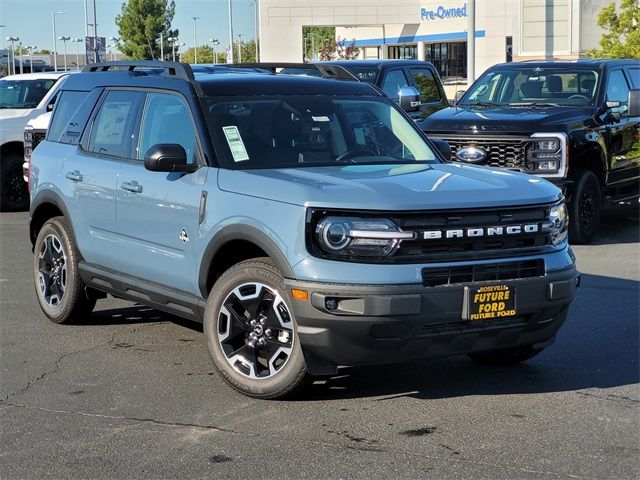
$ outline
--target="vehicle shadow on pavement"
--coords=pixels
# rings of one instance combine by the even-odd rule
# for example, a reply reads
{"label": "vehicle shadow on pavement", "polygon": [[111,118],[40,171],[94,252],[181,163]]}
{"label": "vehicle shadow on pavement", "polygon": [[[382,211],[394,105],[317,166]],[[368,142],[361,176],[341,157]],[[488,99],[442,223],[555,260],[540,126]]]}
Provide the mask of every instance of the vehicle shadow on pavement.
{"label": "vehicle shadow on pavement", "polygon": [[75,322],[75,325],[81,326],[104,325],[124,325],[139,324],[159,322],[171,322],[184,327],[195,331],[202,332],[202,324],[169,314],[144,305],[136,304],[129,307],[99,310],[100,304],[98,301],[97,308],[90,316],[83,320]]}
{"label": "vehicle shadow on pavement", "polygon": [[446,398],[475,395],[519,394],[574,391],[595,388],[606,388],[639,383],[640,332],[639,327],[640,282],[616,278],[583,274],[581,287],[564,326],[559,332],[555,343],[535,358],[517,366],[501,367],[478,364],[464,356],[453,357],[388,366],[348,368],[340,369],[339,374],[323,382],[315,382],[303,395],[304,399],[323,400],[336,400],[348,398],[373,397],[393,398],[403,396],[425,399]]}
{"label": "vehicle shadow on pavement", "polygon": [[632,202],[614,205],[604,208],[602,212],[601,223],[599,230],[591,244],[596,245],[619,244],[637,243],[640,242],[640,204],[636,199]]}

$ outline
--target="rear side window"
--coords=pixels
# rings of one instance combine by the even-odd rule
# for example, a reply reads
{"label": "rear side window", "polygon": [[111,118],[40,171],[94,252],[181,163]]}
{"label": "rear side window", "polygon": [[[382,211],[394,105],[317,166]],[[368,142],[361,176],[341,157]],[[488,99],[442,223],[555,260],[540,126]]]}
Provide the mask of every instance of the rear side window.
{"label": "rear side window", "polygon": [[607,86],[607,101],[618,101],[625,104],[628,101],[629,89],[626,79],[622,70],[615,70],[610,73]]}
{"label": "rear side window", "polygon": [[391,98],[397,101],[399,98],[399,90],[403,87],[408,86],[408,82],[403,71],[399,69],[397,70],[393,70],[387,73],[383,82],[382,87],[383,91]]}
{"label": "rear side window", "polygon": [[88,150],[95,153],[124,158],[130,158],[132,134],[140,109],[140,105],[144,99],[145,93],[118,90],[108,92],[94,120],[88,146]]}
{"label": "rear side window", "polygon": [[58,142],[62,141],[63,132],[74,114],[90,92],[83,91],[62,91],[59,96],[56,107],[54,111],[48,133],[48,140]]}
{"label": "rear side window", "polygon": [[436,80],[430,70],[425,68],[412,68],[410,71],[414,81],[420,93],[420,101],[423,103],[432,103],[439,102],[441,99]]}

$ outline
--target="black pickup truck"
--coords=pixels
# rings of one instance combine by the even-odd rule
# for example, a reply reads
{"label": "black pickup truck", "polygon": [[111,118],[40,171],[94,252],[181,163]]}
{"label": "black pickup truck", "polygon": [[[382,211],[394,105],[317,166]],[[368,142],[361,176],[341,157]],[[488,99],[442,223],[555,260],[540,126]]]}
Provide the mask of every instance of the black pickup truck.
{"label": "black pickup truck", "polygon": [[436,112],[418,123],[429,136],[442,138],[449,144],[453,161],[485,165],[526,172],[543,177],[562,187],[569,202],[571,242],[588,244],[598,229],[602,207],[605,203],[634,199],[640,195],[640,60],[579,60],[575,61],[551,61],[517,62],[497,65],[489,69],[465,92],[458,92],[456,106]]}

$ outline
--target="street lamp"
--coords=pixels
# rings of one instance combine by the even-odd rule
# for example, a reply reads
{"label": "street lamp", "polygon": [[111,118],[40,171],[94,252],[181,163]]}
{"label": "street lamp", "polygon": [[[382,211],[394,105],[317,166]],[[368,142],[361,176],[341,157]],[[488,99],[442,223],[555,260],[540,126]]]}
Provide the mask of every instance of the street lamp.
{"label": "street lamp", "polygon": [[217,47],[220,43],[218,39],[211,38],[209,41],[212,45],[213,47],[213,54],[214,52],[213,59],[213,64],[218,63],[217,60]]}
{"label": "street lamp", "polygon": [[28,51],[29,57],[30,73],[33,73],[34,71],[33,66],[32,55],[33,51],[37,49],[37,46],[27,46],[25,47]]}
{"label": "street lamp", "polygon": [[228,0],[228,18],[229,40],[229,50],[231,53],[231,58],[233,55],[233,30],[232,9],[232,1]]}
{"label": "street lamp", "polygon": [[84,42],[84,40],[80,38],[72,38],[70,41],[74,43],[76,43],[76,70],[79,70],[79,63],[80,65],[79,56],[79,44],[83,42]]}
{"label": "street lamp", "polygon": [[[19,41],[19,37],[13,37],[9,36],[11,37],[6,37],[6,41],[12,42],[11,43],[11,51],[9,56],[11,57],[11,64],[13,64],[12,72],[15,74],[15,57],[14,42],[15,42]],[[11,68],[8,73],[10,74],[11,72]]]}
{"label": "street lamp", "polygon": [[255,61],[259,63],[259,48],[258,44],[259,32],[259,19],[258,4],[258,0],[254,0],[250,3],[243,4],[243,6],[254,6],[254,17],[255,39]]}
{"label": "street lamp", "polygon": [[22,42],[19,42],[18,48],[19,50],[19,60],[20,70],[20,74],[23,74],[23,49]]}
{"label": "street lamp", "polygon": [[71,39],[70,37],[66,36],[61,36],[57,39],[63,41],[64,45],[64,71],[67,71],[67,53],[66,42]]}
{"label": "street lamp", "polygon": [[194,44],[194,63],[198,65],[197,54],[197,36],[196,32],[197,26],[197,21],[200,17],[192,17],[194,22],[194,38],[193,36]]}
{"label": "street lamp", "polygon": [[175,50],[175,44],[178,40],[178,38],[176,37],[169,37],[168,36],[167,41],[170,42],[172,51],[172,61],[174,62],[176,61]]}
{"label": "street lamp", "polygon": [[242,34],[238,34],[238,59],[237,63],[242,63]]}
{"label": "street lamp", "polygon": [[178,61],[181,61],[181,56],[180,47],[186,46],[186,43],[184,42],[175,44],[177,45]]}
{"label": "street lamp", "polygon": [[57,45],[56,26],[55,19],[56,15],[63,14],[65,13],[63,12],[60,11],[56,12],[52,12],[53,37],[53,43],[54,47],[53,49],[54,67],[54,71],[57,71]]}

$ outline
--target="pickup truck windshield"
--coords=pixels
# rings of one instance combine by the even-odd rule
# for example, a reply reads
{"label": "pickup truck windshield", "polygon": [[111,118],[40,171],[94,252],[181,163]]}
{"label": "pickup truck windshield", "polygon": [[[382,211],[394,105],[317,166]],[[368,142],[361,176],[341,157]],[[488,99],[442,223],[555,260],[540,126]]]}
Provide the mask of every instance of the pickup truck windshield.
{"label": "pickup truck windshield", "polygon": [[0,109],[29,109],[36,108],[49,90],[54,84],[56,80],[48,79],[36,79],[34,80],[0,80]]}
{"label": "pickup truck windshield", "polygon": [[504,69],[496,70],[487,72],[474,83],[458,104],[462,106],[473,106],[490,108],[503,106],[518,107],[586,106],[594,105],[600,76],[597,71],[581,68],[556,68]]}
{"label": "pickup truck windshield", "polygon": [[209,128],[222,165],[228,168],[244,169],[267,168],[288,168],[353,164],[397,164],[432,163],[439,162],[421,133],[398,109],[393,103],[385,99],[375,98],[298,95],[287,96],[259,97],[231,97],[208,98],[205,102]]}

